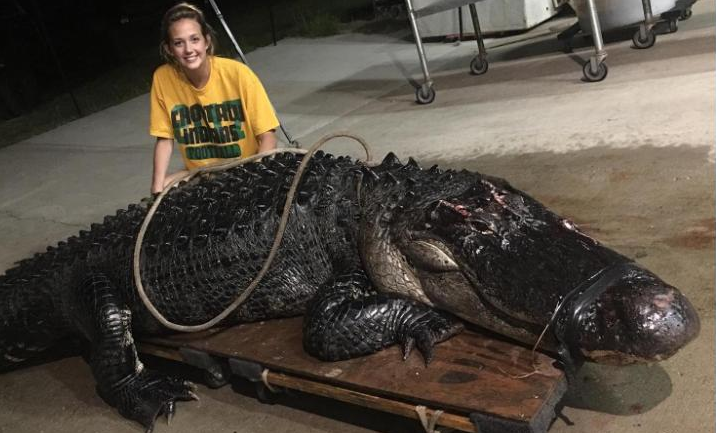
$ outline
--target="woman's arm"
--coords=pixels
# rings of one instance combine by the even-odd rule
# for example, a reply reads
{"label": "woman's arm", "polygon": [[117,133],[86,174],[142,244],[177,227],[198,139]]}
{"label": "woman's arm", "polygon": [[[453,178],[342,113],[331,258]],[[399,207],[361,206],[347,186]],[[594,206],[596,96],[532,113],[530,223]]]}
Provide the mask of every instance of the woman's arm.
{"label": "woman's arm", "polygon": [[153,171],[151,191],[152,194],[160,192],[164,189],[164,185],[170,160],[173,149],[174,141],[173,139],[161,138],[157,138],[154,151],[154,156]]}
{"label": "woman's arm", "polygon": [[260,153],[276,149],[277,145],[277,139],[274,130],[270,130],[257,136],[256,136],[258,143],[258,153]]}

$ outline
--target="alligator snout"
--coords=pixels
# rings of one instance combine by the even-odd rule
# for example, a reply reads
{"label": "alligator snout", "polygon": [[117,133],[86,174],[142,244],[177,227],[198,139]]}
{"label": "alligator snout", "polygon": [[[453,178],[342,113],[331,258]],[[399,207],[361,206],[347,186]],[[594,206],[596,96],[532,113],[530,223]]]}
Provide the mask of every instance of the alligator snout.
{"label": "alligator snout", "polygon": [[645,359],[657,361],[668,358],[698,335],[700,328],[699,318],[692,304],[675,288],[668,286],[662,286],[653,288],[637,295],[632,301],[625,304],[625,316],[633,317],[633,321],[627,321],[629,332],[634,338],[633,350],[634,354]]}
{"label": "alligator snout", "polygon": [[661,361],[673,355],[681,348],[696,337],[700,330],[700,323],[696,310],[686,297],[676,288],[664,282],[647,270],[635,268],[611,285],[594,301],[585,320],[581,323],[580,346],[585,356],[592,361],[611,364],[624,364]]}

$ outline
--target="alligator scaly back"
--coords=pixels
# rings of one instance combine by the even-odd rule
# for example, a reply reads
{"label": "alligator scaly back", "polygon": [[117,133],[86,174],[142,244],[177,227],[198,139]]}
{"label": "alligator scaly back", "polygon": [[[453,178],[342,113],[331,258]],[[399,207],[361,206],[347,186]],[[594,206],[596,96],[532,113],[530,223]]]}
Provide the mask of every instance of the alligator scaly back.
{"label": "alligator scaly back", "polygon": [[[152,300],[170,319],[187,323],[199,323],[215,315],[249,283],[265,258],[286,193],[302,157],[287,153],[225,171],[203,174],[168,193],[152,220],[142,246],[142,277]],[[76,331],[74,290],[89,273],[102,273],[115,283],[117,294],[133,313],[135,330],[139,334],[164,332],[143,307],[135,292],[132,276],[132,253],[138,230],[152,202],[151,198],[124,209],[57,245],[20,262],[0,277],[0,366],[13,365],[31,357],[64,337],[85,337]],[[318,151],[304,175],[297,195],[294,219],[309,218],[308,232],[291,229],[287,234],[288,253],[282,255],[283,262],[294,260],[323,263],[333,260],[357,260],[354,252],[346,256],[345,249],[306,248],[296,253],[295,246],[305,244],[316,246],[320,235],[309,230],[315,226],[315,217],[328,212],[327,218],[335,218],[335,200],[349,200],[335,197],[334,192],[347,191],[354,195],[353,177],[343,175],[356,167],[351,158],[336,158]],[[295,315],[303,311],[307,296],[305,292],[300,300],[289,297],[280,305],[255,297],[237,315],[242,320],[256,320],[276,314]],[[324,279],[329,267],[310,279]],[[268,280],[275,282],[287,275],[275,275]]]}

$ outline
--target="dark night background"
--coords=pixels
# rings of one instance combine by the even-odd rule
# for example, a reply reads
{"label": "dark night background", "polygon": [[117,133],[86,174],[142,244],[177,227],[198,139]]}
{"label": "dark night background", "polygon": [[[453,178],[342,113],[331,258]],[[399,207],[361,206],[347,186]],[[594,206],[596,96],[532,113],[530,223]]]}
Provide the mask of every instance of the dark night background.
{"label": "dark night background", "polygon": [[[107,1],[85,0],[1,0],[0,27],[2,46],[0,53],[0,146],[10,144],[82,116],[98,111],[149,91],[152,72],[161,62],[158,54],[159,28],[162,15],[177,0],[127,0]],[[218,5],[242,49],[245,53],[287,36],[321,36],[337,32],[349,22],[374,19],[374,0],[368,0],[263,0],[217,0]],[[197,0],[192,2],[201,8],[219,36],[219,54],[227,57],[236,55],[208,1]]]}

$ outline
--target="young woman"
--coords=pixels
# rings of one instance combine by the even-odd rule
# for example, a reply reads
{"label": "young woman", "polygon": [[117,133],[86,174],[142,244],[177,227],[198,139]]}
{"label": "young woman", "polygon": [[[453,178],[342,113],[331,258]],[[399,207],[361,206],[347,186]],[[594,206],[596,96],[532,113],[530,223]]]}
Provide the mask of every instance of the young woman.
{"label": "young woman", "polygon": [[159,192],[182,172],[168,176],[167,171],[174,144],[178,143],[186,168],[190,169],[255,154],[276,148],[275,131],[279,123],[265,91],[257,76],[245,65],[233,60],[214,56],[214,35],[201,10],[189,3],[180,3],[169,9],[164,16],[162,23],[163,40],[160,44],[160,53],[167,63],[159,67],[154,73],[151,91],[150,134],[156,138],[151,193]]}

